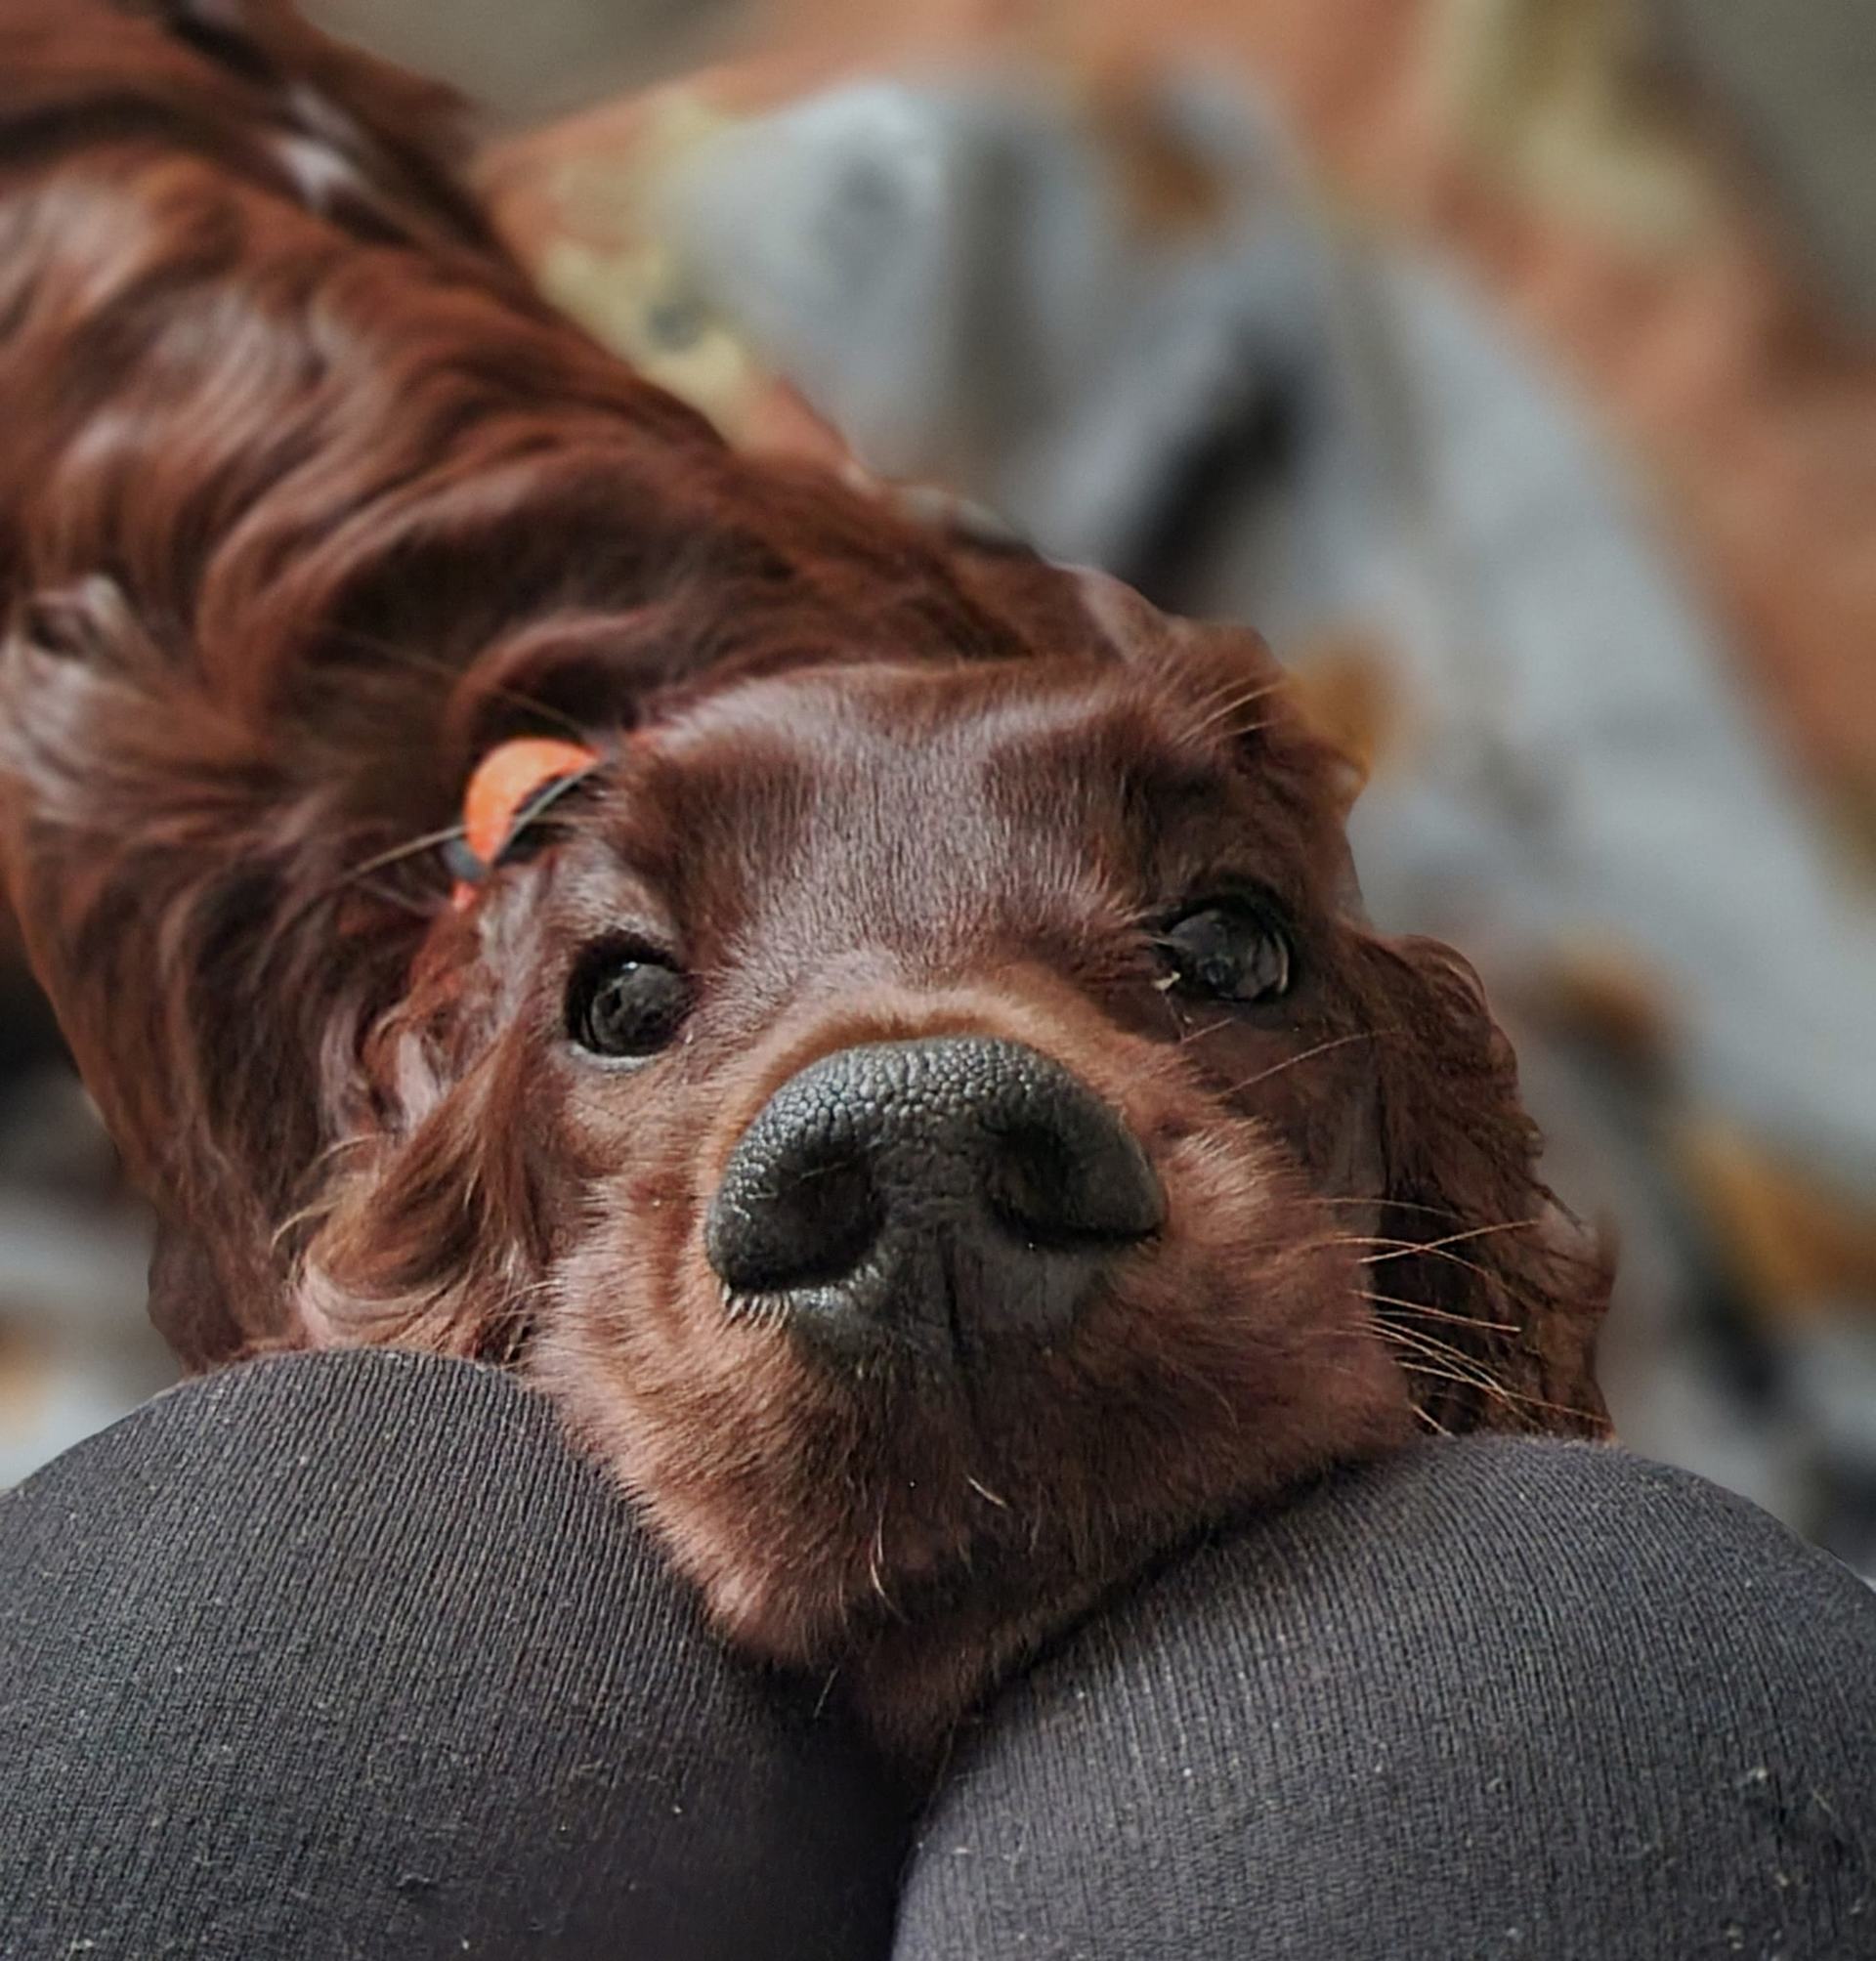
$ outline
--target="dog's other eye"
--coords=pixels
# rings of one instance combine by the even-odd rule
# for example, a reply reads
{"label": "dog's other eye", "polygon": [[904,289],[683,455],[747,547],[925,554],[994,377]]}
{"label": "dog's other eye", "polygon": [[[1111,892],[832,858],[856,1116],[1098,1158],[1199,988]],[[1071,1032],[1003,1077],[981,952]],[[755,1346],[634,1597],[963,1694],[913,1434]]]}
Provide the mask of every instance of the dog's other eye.
{"label": "dog's other eye", "polygon": [[585,961],[573,979],[567,1002],[567,1028],[572,1041],[594,1054],[614,1058],[645,1057],[667,1045],[677,1033],[689,1004],[689,987],[683,974],[661,957],[640,949],[613,948]]}
{"label": "dog's other eye", "polygon": [[1158,936],[1158,945],[1171,965],[1171,981],[1184,989],[1240,1004],[1280,1000],[1292,985],[1293,957],[1289,937],[1268,912],[1249,901],[1228,900],[1200,906],[1172,920]]}

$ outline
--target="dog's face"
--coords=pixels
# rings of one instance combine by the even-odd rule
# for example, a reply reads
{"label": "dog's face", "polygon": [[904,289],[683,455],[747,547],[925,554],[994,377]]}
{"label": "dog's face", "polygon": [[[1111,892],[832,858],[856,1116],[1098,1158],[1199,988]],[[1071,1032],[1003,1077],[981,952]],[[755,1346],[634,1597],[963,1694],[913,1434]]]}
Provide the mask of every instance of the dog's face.
{"label": "dog's face", "polygon": [[[1132,667],[1077,658],[971,667],[858,661],[704,690],[635,732],[424,956],[410,1000],[380,1032],[376,1067],[403,1119],[347,1175],[307,1265],[312,1326],[346,1340],[363,1300],[411,1317],[402,1334],[514,1355],[557,1393],[639,1496],[731,1637],[777,1660],[848,1669],[887,1733],[921,1741],[1017,1646],[1223,1510],[1412,1433],[1416,1365],[1441,1362],[1440,1328],[1393,1340],[1369,1297],[1389,1294],[1388,1188],[1399,1179],[1397,1050],[1427,1040],[1400,983],[1411,968],[1359,921],[1340,828],[1339,764],[1299,730],[1258,643],[1232,635],[1227,657]],[[1535,1221],[1467,1215],[1419,1235]]]}

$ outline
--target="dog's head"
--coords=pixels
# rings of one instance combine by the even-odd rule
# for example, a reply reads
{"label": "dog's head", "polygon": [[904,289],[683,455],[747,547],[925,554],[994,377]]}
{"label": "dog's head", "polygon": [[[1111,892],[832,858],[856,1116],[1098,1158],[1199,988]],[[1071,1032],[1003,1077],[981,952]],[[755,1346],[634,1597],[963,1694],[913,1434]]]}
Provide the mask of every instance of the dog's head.
{"label": "dog's head", "polygon": [[1474,982],[1445,949],[1381,940],[1362,921],[1342,831],[1349,770],[1303,729],[1255,637],[1179,629],[1128,606],[1125,628],[1017,662],[897,661],[889,646],[682,689],[596,747],[595,765],[525,829],[519,849],[424,941],[406,996],[377,1023],[297,1269],[304,1339],[395,1341],[515,1359],[552,1388],[631,1485],[734,1638],[785,1662],[847,1666],[886,1729],[915,1739],[951,1716],[1009,1651],[1194,1527],[1312,1472],[1434,1426],[1588,1424],[1586,1276],[1531,1169],[1533,1138]]}

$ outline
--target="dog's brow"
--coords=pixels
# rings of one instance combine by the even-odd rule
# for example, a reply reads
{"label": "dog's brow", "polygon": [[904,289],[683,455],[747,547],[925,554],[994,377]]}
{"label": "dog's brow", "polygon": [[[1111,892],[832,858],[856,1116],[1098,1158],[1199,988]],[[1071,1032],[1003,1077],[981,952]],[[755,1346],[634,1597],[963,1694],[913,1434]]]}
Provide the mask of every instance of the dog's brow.
{"label": "dog's brow", "polygon": [[1090,713],[1085,704],[1058,703],[1059,712],[1039,717],[1027,727],[1006,731],[991,752],[993,767],[1009,780],[1025,785],[1044,775],[1113,796],[1130,811],[1148,815],[1177,811],[1218,800],[1229,788],[1231,773],[1223,758],[1119,705]]}
{"label": "dog's brow", "polygon": [[995,761],[1051,759],[1084,766],[1095,763],[1175,791],[1182,787],[1215,788],[1229,773],[1224,757],[1210,744],[1196,741],[1167,715],[1167,704],[1130,692],[1092,692],[1084,679],[1076,687],[1015,692],[978,711],[976,719]]}

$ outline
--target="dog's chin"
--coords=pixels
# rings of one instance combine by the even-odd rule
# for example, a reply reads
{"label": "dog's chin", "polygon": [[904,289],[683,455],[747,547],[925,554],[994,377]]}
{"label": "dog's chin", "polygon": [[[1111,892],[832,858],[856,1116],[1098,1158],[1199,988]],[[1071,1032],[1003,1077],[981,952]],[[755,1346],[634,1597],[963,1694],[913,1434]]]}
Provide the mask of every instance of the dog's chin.
{"label": "dog's chin", "polygon": [[[890,1753],[914,1765],[928,1760],[994,1686],[1112,1595],[1232,1519],[1262,1509],[1326,1471],[1401,1446],[1413,1428],[1399,1376],[1377,1340],[1324,1345],[1318,1365],[1343,1385],[1332,1409],[1290,1389],[1266,1397],[1239,1395],[1223,1384],[1210,1411],[1186,1404],[1184,1437],[1154,1455],[1130,1412],[1107,1401],[1074,1421],[1027,1424],[1018,1449],[1004,1449],[1028,1393],[1040,1401],[1060,1393],[1056,1371],[1011,1372],[999,1411],[984,1409],[968,1449],[882,1407],[880,1415],[906,1437],[900,1451],[881,1457],[874,1424],[855,1426],[874,1463],[873,1479],[826,1506],[821,1564],[795,1552],[774,1557],[760,1510],[740,1536],[723,1536],[721,1514],[701,1532],[698,1514],[665,1521],[663,1537],[697,1582],[713,1624],[734,1646],[774,1664],[820,1674]],[[774,1505],[799,1502],[784,1476]],[[1359,1400],[1344,1392],[1359,1376],[1368,1379]]]}
{"label": "dog's chin", "polygon": [[[780,1327],[730,1322],[716,1281],[695,1260],[659,1304],[627,1305],[620,1285],[646,1273],[575,1271],[533,1363],[578,1431],[617,1470],[727,1641],[761,1660],[828,1677],[888,1748],[911,1759],[927,1754],[999,1678],[1106,1593],[1206,1529],[1333,1467],[1399,1445],[1413,1429],[1405,1382],[1369,1319],[1339,1250],[1301,1243],[1274,1258],[1267,1238],[1197,1223],[1181,1239],[1179,1214],[1206,1199],[1202,1184],[1179,1203],[1162,1247],[1131,1257],[1066,1342],[1048,1350],[1005,1344],[976,1370],[892,1362],[889,1348],[872,1351],[874,1366],[837,1365]],[[1167,1246],[1201,1245],[1207,1258],[1173,1258]]]}

